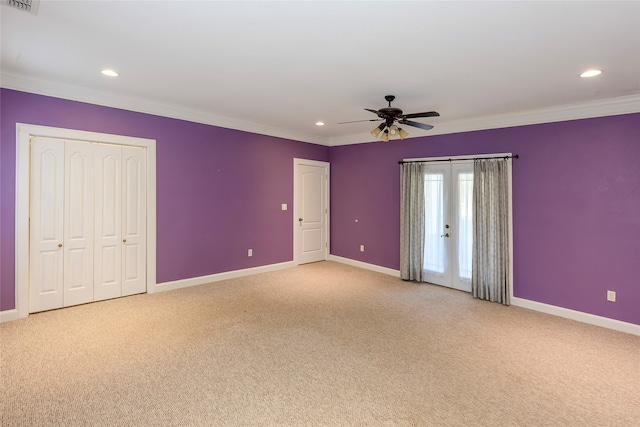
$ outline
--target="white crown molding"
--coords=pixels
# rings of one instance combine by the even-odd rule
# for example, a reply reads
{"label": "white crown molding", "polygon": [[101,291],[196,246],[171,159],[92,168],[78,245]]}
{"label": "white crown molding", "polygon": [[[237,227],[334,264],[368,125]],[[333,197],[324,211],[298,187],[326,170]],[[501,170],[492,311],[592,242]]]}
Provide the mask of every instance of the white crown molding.
{"label": "white crown molding", "polygon": [[[4,72],[1,77],[0,87],[26,92],[150,114],[276,137],[328,146],[337,146],[373,142],[377,140],[368,134],[356,134],[332,138],[312,135],[211,114],[206,112],[147,100],[102,92],[70,85],[23,77]],[[408,138],[430,136],[555,122],[635,113],[640,112],[640,94],[631,95],[588,102],[503,114],[440,122],[431,130]]]}
{"label": "white crown molding", "polygon": [[180,106],[161,103],[143,99],[108,93],[61,83],[57,83],[19,76],[10,73],[2,72],[0,87],[41,95],[88,103],[103,106],[183,120],[264,135],[328,146],[330,139],[287,130],[212,114],[202,111],[185,108]]}
{"label": "white crown molding", "polygon": [[[636,113],[640,112],[640,95],[629,95],[621,97],[611,98],[586,103],[562,105],[547,108],[516,112],[512,113],[441,122],[432,129],[420,135],[412,136],[408,138],[440,135],[473,131],[521,126],[591,118]],[[377,140],[368,135],[357,134],[343,137],[331,138],[329,145],[334,146],[372,142]]]}

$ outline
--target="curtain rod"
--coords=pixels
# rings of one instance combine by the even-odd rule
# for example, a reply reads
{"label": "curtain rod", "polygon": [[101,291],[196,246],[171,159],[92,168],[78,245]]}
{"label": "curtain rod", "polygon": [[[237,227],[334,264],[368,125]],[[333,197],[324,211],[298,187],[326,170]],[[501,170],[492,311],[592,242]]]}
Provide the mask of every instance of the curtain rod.
{"label": "curtain rod", "polygon": [[510,159],[508,158],[518,159],[520,155],[516,155],[508,156],[484,157],[480,157],[458,158],[453,159],[451,158],[446,159],[424,160],[416,160],[402,161],[398,161],[398,164],[410,163],[419,162],[446,162],[471,160],[494,159]]}

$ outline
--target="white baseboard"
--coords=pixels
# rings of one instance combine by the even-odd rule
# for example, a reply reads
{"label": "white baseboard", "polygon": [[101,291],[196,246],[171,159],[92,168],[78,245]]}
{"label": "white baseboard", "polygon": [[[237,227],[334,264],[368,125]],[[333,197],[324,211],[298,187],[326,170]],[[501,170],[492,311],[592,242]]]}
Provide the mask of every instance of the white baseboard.
{"label": "white baseboard", "polygon": [[210,283],[225,280],[256,274],[284,269],[293,267],[297,265],[292,261],[287,262],[256,267],[245,269],[219,273],[210,275],[191,278],[178,280],[169,282],[159,283],[155,285],[154,292],[160,292],[178,289]]}
{"label": "white baseboard", "polygon": [[328,260],[337,262],[361,268],[366,269],[400,278],[400,271],[380,266],[359,261],[355,260],[334,255],[329,255]]}
{"label": "white baseboard", "polygon": [[17,320],[20,318],[19,313],[17,309],[9,309],[11,310],[0,311],[0,323]]}
{"label": "white baseboard", "polygon": [[[511,305],[520,307],[581,322],[622,332],[640,336],[640,325],[625,322],[600,316],[533,301],[515,297],[511,297]],[[400,277],[400,271],[341,257],[330,254],[329,260],[338,262],[386,274],[396,277]]]}
{"label": "white baseboard", "polygon": [[622,332],[640,336],[640,325],[625,322],[591,314],[533,301],[512,296],[511,301],[512,305],[533,310],[585,323],[610,329]]}
{"label": "white baseboard", "polygon": [[[565,318],[630,334],[640,336],[640,325],[630,323],[591,314],[529,300],[516,297],[511,297],[511,305]],[[159,292],[200,285],[240,277],[294,267],[297,265],[292,261],[287,262],[239,270],[232,271],[156,284],[154,291]],[[385,274],[400,278],[400,271],[388,268],[355,260],[334,255],[329,255],[329,260]],[[0,312],[0,323],[16,320],[20,318],[17,308]]]}

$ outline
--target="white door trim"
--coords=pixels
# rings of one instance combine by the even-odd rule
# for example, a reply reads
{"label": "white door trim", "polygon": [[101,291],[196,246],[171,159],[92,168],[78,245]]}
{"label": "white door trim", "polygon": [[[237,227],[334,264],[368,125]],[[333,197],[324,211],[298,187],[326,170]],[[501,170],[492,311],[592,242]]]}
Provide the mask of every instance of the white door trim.
{"label": "white door trim", "polygon": [[156,140],[148,139],[44,126],[16,123],[16,148],[15,241],[15,306],[20,318],[27,317],[29,312],[29,209],[30,159],[30,138],[35,136],[120,145],[125,145],[145,148],[147,159],[147,197],[146,201],[147,215],[147,293],[155,293],[156,279]]}
{"label": "white door trim", "polygon": [[324,252],[324,259],[327,260],[329,256],[330,248],[330,167],[330,162],[310,160],[298,158],[294,158],[294,182],[293,213],[292,217],[294,241],[293,242],[293,260],[295,265],[300,265],[298,251],[300,235],[297,218],[299,217],[297,196],[299,188],[301,184],[299,177],[298,170],[301,165],[307,165],[321,167],[325,168],[327,178],[325,182],[325,205],[327,210],[326,219],[326,231],[325,238],[326,246]]}

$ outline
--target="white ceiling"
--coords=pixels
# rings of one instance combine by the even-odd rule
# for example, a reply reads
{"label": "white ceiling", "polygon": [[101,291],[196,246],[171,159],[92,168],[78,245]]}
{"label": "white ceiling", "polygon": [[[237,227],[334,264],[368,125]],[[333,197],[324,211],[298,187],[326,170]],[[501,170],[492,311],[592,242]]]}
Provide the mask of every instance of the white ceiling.
{"label": "white ceiling", "polygon": [[[41,1],[37,15],[1,6],[1,87],[79,100],[328,145],[373,141],[369,133],[376,123],[336,124],[343,121],[376,118],[363,108],[377,109],[386,106],[383,95],[396,94],[394,105],[408,113],[437,110],[440,118],[415,119],[436,126],[432,131],[405,128],[414,136],[640,111],[640,2],[556,2],[308,1],[282,2],[206,1]],[[577,74],[592,66],[605,71],[593,79],[580,79]],[[122,74],[116,79],[102,76],[99,71],[109,66]],[[327,124],[323,127],[314,126],[319,119]]]}

